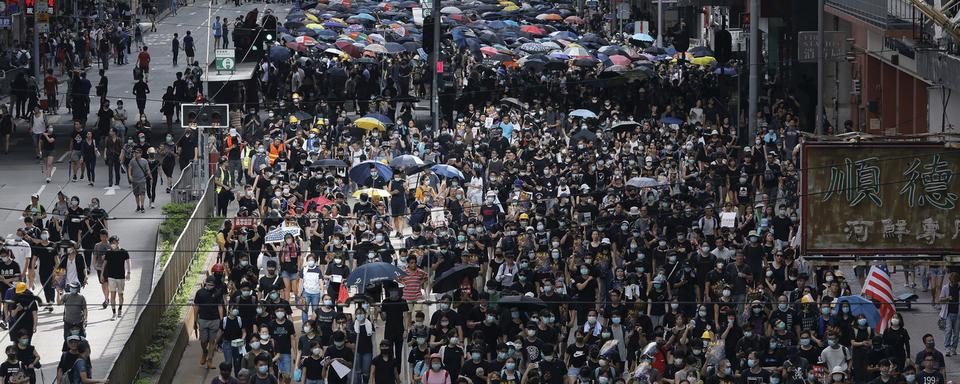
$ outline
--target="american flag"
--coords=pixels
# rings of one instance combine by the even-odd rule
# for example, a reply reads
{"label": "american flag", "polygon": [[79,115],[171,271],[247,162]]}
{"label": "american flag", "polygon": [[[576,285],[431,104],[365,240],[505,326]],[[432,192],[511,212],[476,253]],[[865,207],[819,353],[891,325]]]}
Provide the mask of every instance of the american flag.
{"label": "american flag", "polygon": [[877,332],[883,332],[896,311],[893,305],[893,290],[890,276],[885,266],[880,266],[872,266],[868,273],[863,289],[862,294],[876,301],[880,304],[879,310],[880,316],[880,320],[875,327]]}

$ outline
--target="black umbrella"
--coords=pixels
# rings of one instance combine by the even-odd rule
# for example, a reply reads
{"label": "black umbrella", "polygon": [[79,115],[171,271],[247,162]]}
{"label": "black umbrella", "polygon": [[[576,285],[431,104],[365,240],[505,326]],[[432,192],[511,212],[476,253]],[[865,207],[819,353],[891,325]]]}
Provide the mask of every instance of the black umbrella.
{"label": "black umbrella", "polygon": [[638,122],[632,121],[622,121],[612,125],[612,129],[617,132],[621,132],[630,130],[634,129],[640,125]]}
{"label": "black umbrella", "polygon": [[523,107],[522,103],[517,99],[515,98],[504,98],[500,100],[501,105],[502,104],[510,104],[519,107]]}
{"label": "black umbrella", "polygon": [[538,310],[546,308],[545,302],[538,298],[524,295],[517,296],[504,296],[497,302],[498,306],[504,307],[517,308],[523,310]]}
{"label": "black umbrella", "polygon": [[441,274],[433,283],[433,292],[445,292],[458,289],[464,277],[475,278],[479,272],[479,266],[473,265],[459,264]]}
{"label": "black umbrella", "polygon": [[575,134],[571,138],[571,142],[585,141],[589,141],[591,142],[596,140],[597,136],[594,132],[587,130],[581,130]]}
{"label": "black umbrella", "polygon": [[363,265],[359,267],[350,274],[344,282],[347,286],[357,286],[364,287],[371,284],[375,284],[390,281],[394,281],[398,277],[406,276],[405,272],[392,264],[383,262],[371,262]]}
{"label": "black umbrella", "polygon": [[321,159],[311,164],[311,168],[315,169],[324,168],[347,167],[347,163],[341,160],[335,159]]}

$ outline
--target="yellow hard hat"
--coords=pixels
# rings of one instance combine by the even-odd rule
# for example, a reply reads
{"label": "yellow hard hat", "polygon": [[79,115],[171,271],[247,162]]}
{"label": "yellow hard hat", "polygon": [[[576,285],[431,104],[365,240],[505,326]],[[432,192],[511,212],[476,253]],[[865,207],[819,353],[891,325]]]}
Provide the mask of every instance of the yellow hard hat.
{"label": "yellow hard hat", "polygon": [[319,132],[320,132],[318,128],[315,128],[310,131],[313,133],[319,134]]}
{"label": "yellow hard hat", "polygon": [[527,213],[522,213],[521,215],[520,213],[519,219],[523,220],[524,219],[529,219],[529,217]]}
{"label": "yellow hard hat", "polygon": [[714,335],[710,330],[706,330],[702,333],[701,338],[702,339],[712,340]]}
{"label": "yellow hard hat", "polygon": [[299,121],[296,116],[290,116],[289,121],[290,123],[295,124]]}
{"label": "yellow hard hat", "polygon": [[27,286],[26,284],[22,282],[18,282],[15,287],[15,292],[18,294],[25,292],[27,290]]}
{"label": "yellow hard hat", "polygon": [[300,98],[300,97],[299,93],[294,92],[292,95],[292,97],[293,99]]}
{"label": "yellow hard hat", "polygon": [[806,304],[810,303],[814,303],[814,300],[811,294],[806,294],[805,295],[801,297],[801,303]]}

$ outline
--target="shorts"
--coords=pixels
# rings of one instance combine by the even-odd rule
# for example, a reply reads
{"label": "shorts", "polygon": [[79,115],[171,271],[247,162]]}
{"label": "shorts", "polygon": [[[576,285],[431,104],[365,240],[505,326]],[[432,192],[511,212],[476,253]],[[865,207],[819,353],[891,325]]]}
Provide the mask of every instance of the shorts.
{"label": "shorts", "polygon": [[578,377],[579,376],[580,368],[573,367],[569,367],[567,370],[567,376],[576,377]]}
{"label": "shorts", "polygon": [[199,340],[204,343],[214,341],[218,338],[220,329],[220,320],[211,320],[197,319],[197,323],[199,332]]}
{"label": "shorts", "polygon": [[146,187],[146,182],[144,181],[142,182],[134,182],[132,183],[134,196],[143,196],[145,195]]}
{"label": "shorts", "polygon": [[930,266],[929,271],[930,275],[936,277],[943,277],[945,276],[946,270],[943,268],[939,266]]}
{"label": "shorts", "polygon": [[292,362],[292,358],[290,354],[280,354],[277,364],[278,366],[278,373],[282,375],[290,376],[291,374]]}
{"label": "shorts", "polygon": [[293,272],[293,273],[285,271],[281,271],[281,278],[286,279],[293,281],[299,279],[299,273],[297,272]]}
{"label": "shorts", "polygon": [[42,150],[41,153],[42,158],[53,157],[54,155],[54,151],[52,150]]}
{"label": "shorts", "polygon": [[80,161],[82,157],[81,152],[82,151],[76,150],[71,150],[70,153],[70,161]]}
{"label": "shorts", "polygon": [[110,292],[118,292],[122,293],[124,291],[125,283],[125,279],[108,278],[108,288]]}

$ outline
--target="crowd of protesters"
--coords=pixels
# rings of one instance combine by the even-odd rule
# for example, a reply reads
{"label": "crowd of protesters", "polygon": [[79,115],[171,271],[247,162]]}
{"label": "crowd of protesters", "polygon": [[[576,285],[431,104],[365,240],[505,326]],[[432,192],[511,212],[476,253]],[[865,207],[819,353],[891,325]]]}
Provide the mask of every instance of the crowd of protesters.
{"label": "crowd of protesters", "polygon": [[[934,266],[916,277],[935,293],[947,330],[942,353],[933,334],[922,335],[924,350],[912,350],[908,326],[898,312],[881,332],[837,297],[855,294],[840,268],[815,268],[798,253],[799,147],[803,142],[800,105],[789,89],[771,86],[753,135],[738,123],[733,90],[738,82],[722,63],[695,64],[687,57],[683,23],[666,32],[674,47],[658,48],[643,39],[612,33],[599,10],[534,31],[523,27],[542,24],[536,14],[576,15],[572,9],[535,2],[531,9],[504,11],[503,20],[480,17],[482,5],[463,5],[445,27],[440,56],[453,74],[442,81],[440,127],[419,119],[415,103],[429,93],[430,75],[423,55],[414,49],[387,53],[337,44],[333,51],[286,45],[271,46],[255,73],[263,103],[246,103],[232,124],[208,139],[219,216],[231,215],[218,234],[218,258],[195,296],[193,318],[203,351],[200,364],[220,373],[213,383],[588,383],[945,383],[943,369],[957,349],[960,276]],[[129,258],[107,229],[97,201],[82,209],[79,199],[63,197],[49,213],[34,200],[24,213],[24,226],[2,252],[0,287],[12,298],[3,306],[13,345],[0,375],[34,375],[38,356],[29,345],[40,312],[59,300],[64,304],[64,353],[57,376],[92,378],[84,331],[86,315],[82,292],[92,265],[116,317],[123,314],[123,280],[129,276]],[[72,177],[93,182],[99,149],[104,151],[112,187],[124,169],[141,213],[163,176],[168,192],[174,169],[201,159],[197,129],[192,123],[179,138],[167,132],[162,143],[152,144],[141,102],[136,133],[126,131],[127,111],[109,106],[104,79],[96,130],[87,130],[91,83],[80,72],[67,94],[87,93],[70,101],[77,120],[70,141]],[[49,70],[87,65],[95,53],[103,67],[125,63],[134,38],[122,29],[96,29],[73,37],[47,37]],[[198,71],[189,69],[166,90],[161,111],[170,128],[180,102],[203,98]],[[363,1],[353,5],[325,3],[291,11],[288,22],[311,16],[331,21],[380,6]],[[351,272],[376,261],[394,265],[402,273],[392,281],[348,287]],[[524,43],[561,45],[561,56],[521,54]],[[55,138],[39,124],[37,155],[49,158]],[[404,39],[416,28],[379,25]],[[410,19],[409,9],[402,7],[391,11],[390,19]],[[256,10],[233,24],[249,25],[261,18]],[[258,25],[285,25],[268,11]],[[4,114],[19,117],[44,110],[25,107]],[[36,279],[43,288],[43,298],[30,293]],[[191,37],[186,63],[196,67]],[[612,64],[611,56],[627,57],[629,64]],[[374,32],[359,20],[359,32]],[[279,46],[294,51],[273,56]]]}

